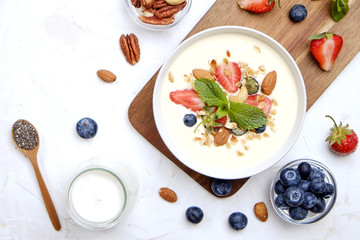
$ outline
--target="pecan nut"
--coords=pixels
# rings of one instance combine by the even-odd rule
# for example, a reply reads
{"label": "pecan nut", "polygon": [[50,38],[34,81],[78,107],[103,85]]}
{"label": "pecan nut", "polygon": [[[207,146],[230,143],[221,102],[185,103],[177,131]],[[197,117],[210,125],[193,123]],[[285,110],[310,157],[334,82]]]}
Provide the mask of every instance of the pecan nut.
{"label": "pecan nut", "polygon": [[136,8],[140,8],[141,6],[140,0],[131,0],[132,5]]}
{"label": "pecan nut", "polygon": [[153,8],[158,9],[156,8],[160,8],[170,5],[164,0],[156,0],[153,5]]}
{"label": "pecan nut", "polygon": [[186,6],[187,2],[183,2],[182,4],[176,5],[175,6],[171,5],[170,5],[157,9],[154,14],[156,17],[161,18],[171,17],[172,16],[183,9]]}
{"label": "pecan nut", "polygon": [[155,1],[156,0],[140,0],[141,6],[145,8],[146,9],[148,9],[152,7]]}
{"label": "pecan nut", "polygon": [[142,22],[149,24],[156,25],[166,25],[170,24],[174,22],[174,16],[173,16],[166,18],[159,18],[155,16],[146,16],[140,15],[139,18]]}
{"label": "pecan nut", "polygon": [[137,37],[132,33],[126,35],[126,37],[123,33],[120,38],[120,46],[123,53],[128,63],[135,65],[140,59],[140,49]]}

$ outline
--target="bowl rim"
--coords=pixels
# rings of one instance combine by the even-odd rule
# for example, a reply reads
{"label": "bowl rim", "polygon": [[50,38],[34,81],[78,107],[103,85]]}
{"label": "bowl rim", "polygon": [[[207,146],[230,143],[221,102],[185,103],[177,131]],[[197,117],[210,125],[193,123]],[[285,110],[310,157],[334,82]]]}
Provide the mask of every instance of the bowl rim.
{"label": "bowl rim", "polygon": [[141,21],[138,17],[139,15],[136,8],[132,5],[131,0],[124,0],[126,5],[126,9],[131,19],[139,25],[146,29],[156,31],[160,31],[170,29],[177,25],[177,24],[182,21],[180,20],[186,16],[190,9],[192,4],[192,0],[186,0],[187,2],[186,6],[179,12],[174,15],[176,15],[173,23],[166,25],[155,25],[146,23]]}
{"label": "bowl rim", "polygon": [[[160,70],[154,85],[153,99],[153,111],[155,124],[160,135],[165,144],[176,158],[186,166],[197,172],[210,177],[224,179],[239,179],[249,177],[267,169],[279,161],[291,148],[297,139],[302,129],[306,111],[306,91],[302,75],[295,61],[285,48],[275,40],[269,36],[257,30],[240,26],[221,26],[207,29],[195,34],[182,42],[168,57]],[[297,118],[294,125],[296,129],[291,133],[287,142],[275,154],[259,164],[249,169],[241,170],[233,170],[221,171],[218,169],[210,171],[202,168],[202,166],[191,160],[179,149],[173,144],[169,144],[170,142],[168,134],[162,127],[162,123],[161,112],[159,107],[160,97],[160,93],[159,89],[162,83],[159,79],[164,78],[166,71],[171,63],[183,49],[199,39],[222,33],[236,33],[254,37],[262,40],[278,51],[279,55],[285,58],[289,63],[291,70],[298,80],[295,80],[296,87],[299,95]]]}
{"label": "bowl rim", "polygon": [[[277,215],[284,220],[289,223],[300,225],[308,224],[316,222],[324,218],[331,210],[335,204],[337,196],[337,185],[336,180],[334,175],[329,168],[320,161],[309,158],[300,158],[289,162],[279,169],[273,178],[271,182],[270,191],[270,198],[272,206]],[[297,220],[291,219],[288,215],[283,212],[287,210],[282,210],[278,208],[275,204],[275,198],[277,195],[274,190],[275,184],[279,178],[280,174],[282,170],[289,167],[296,166],[302,162],[309,162],[311,166],[315,166],[320,167],[327,173],[325,177],[329,180],[328,182],[333,184],[334,188],[334,193],[329,199],[326,206],[325,210],[321,213],[315,214],[309,218],[307,217],[302,220]]]}

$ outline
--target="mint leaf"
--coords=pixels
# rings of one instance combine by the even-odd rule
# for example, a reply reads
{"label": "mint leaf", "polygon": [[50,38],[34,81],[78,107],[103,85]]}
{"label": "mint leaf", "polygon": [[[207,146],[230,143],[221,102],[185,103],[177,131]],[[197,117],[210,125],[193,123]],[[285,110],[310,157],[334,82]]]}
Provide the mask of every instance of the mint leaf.
{"label": "mint leaf", "polygon": [[247,104],[242,103],[230,102],[230,107],[228,113],[229,116],[231,120],[232,121],[237,123],[239,127],[250,130],[260,127],[266,124],[268,120],[264,113],[258,108],[254,106]]}
{"label": "mint leaf", "polygon": [[224,105],[224,106],[219,107],[216,112],[217,119],[219,119],[227,115],[228,111],[228,106]]}
{"label": "mint leaf", "polygon": [[229,104],[228,100],[225,94],[221,88],[219,87],[217,83],[208,79],[204,78],[201,78],[194,81],[194,88],[195,90],[199,95],[202,100],[210,106],[221,107],[221,106],[225,106]]}
{"label": "mint leaf", "polygon": [[333,19],[337,22],[342,19],[344,18],[347,13],[349,9],[350,8],[348,4],[348,0],[332,0],[331,12]]}

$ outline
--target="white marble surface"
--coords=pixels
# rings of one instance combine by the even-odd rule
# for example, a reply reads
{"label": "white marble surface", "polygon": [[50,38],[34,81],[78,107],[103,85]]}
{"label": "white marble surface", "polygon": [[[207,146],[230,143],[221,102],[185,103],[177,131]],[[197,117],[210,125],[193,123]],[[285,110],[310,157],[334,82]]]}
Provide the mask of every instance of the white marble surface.
{"label": "white marble surface", "polygon": [[[303,129],[299,138],[288,154],[273,167],[251,178],[234,196],[224,199],[218,199],[210,194],[166,158],[133,129],[128,119],[127,113],[130,103],[170,53],[180,42],[215,1],[194,1],[189,14],[182,23],[169,31],[157,32],[142,29],[128,18],[123,1],[119,0],[98,1],[42,0],[27,1],[21,0],[0,0],[0,7],[0,165],[0,239],[124,239],[129,240],[166,239],[354,239],[360,232],[358,225],[360,221],[360,195],[358,188],[360,181],[360,151],[343,158],[330,152],[325,141],[332,123],[324,115],[329,114],[346,123],[359,132],[360,103],[355,98],[360,87],[360,53],[355,58],[307,113]],[[110,229],[101,231],[92,231],[80,227],[70,218],[65,206],[65,191],[70,178],[79,165],[92,156],[113,155],[130,161],[138,174],[140,183],[139,195],[134,208],[123,222]],[[328,166],[336,176],[338,187],[338,198],[333,210],[326,218],[317,223],[305,226],[290,225],[279,218],[271,207],[269,196],[269,185],[274,173],[285,163],[301,157],[308,157],[320,160]],[[48,217],[35,176],[29,161],[15,147],[11,139],[11,126],[19,118],[27,119],[35,125],[40,135],[39,165],[59,215],[62,228],[58,233],[54,230]],[[139,38],[142,53],[140,62],[134,66],[127,65],[119,47],[118,40],[121,34],[134,32]],[[75,129],[76,121],[85,116],[95,119],[99,125],[99,131],[95,138],[85,141],[77,136]],[[235,210],[247,214],[249,221],[248,225],[243,231],[235,232],[227,225],[227,218]],[[187,222],[183,214],[190,205],[197,205],[203,209],[205,216],[200,224],[194,225]],[[158,189],[164,185],[177,191],[179,200],[171,205],[158,197]],[[257,220],[253,213],[254,203],[263,201],[268,205],[269,219],[264,223]],[[107,84],[98,79],[96,71],[103,68],[113,71],[119,77],[115,83]]]}

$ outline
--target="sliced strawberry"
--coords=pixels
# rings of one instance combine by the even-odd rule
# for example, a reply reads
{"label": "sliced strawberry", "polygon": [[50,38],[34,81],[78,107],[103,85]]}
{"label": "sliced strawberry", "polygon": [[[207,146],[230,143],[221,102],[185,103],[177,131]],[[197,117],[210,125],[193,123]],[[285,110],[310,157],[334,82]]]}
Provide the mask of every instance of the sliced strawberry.
{"label": "sliced strawberry", "polygon": [[248,11],[255,13],[264,13],[269,12],[273,8],[275,4],[275,0],[239,0],[238,3],[240,7],[241,8]]}
{"label": "sliced strawberry", "polygon": [[248,104],[260,108],[264,113],[266,117],[268,115],[270,111],[272,106],[272,102],[269,98],[264,95],[260,94],[255,94],[248,96],[247,100],[243,103]]}
{"label": "sliced strawberry", "polygon": [[335,34],[329,33],[326,33],[318,35],[313,35],[309,38],[311,39],[310,48],[312,54],[315,58],[323,70],[327,71],[331,70],[339,53],[341,49],[343,44],[343,40],[341,36]]}
{"label": "sliced strawberry", "polygon": [[239,88],[237,85],[238,81],[239,83],[241,79],[241,72],[240,68],[237,63],[233,62],[229,62],[228,64],[224,64],[218,65],[216,69],[215,74],[217,80],[225,90],[231,93],[235,93]]}
{"label": "sliced strawberry", "polygon": [[170,93],[170,98],[174,103],[183,105],[185,107],[195,112],[202,110],[202,109],[205,105],[204,103],[198,94],[194,89],[186,89],[184,90],[179,90],[171,92]]}

